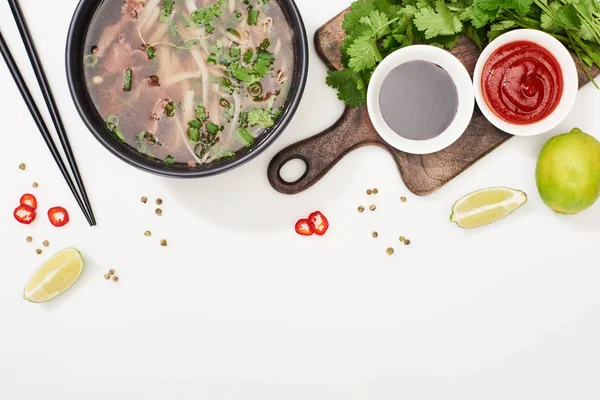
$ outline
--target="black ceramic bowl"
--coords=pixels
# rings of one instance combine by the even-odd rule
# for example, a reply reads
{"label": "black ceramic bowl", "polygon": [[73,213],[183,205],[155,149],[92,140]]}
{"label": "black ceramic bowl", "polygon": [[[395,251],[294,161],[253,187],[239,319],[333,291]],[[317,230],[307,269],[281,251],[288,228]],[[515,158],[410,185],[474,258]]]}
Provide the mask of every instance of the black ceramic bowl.
{"label": "black ceramic bowl", "polygon": [[66,59],[67,77],[71,93],[77,109],[84,122],[97,139],[112,153],[127,163],[145,171],[164,176],[180,178],[192,178],[209,176],[225,172],[241,165],[257,156],[276,140],[288,125],[297,109],[305,87],[308,71],[308,43],[305,28],[300,14],[294,0],[278,0],[294,33],[294,48],[295,52],[294,71],[289,97],[283,114],[276,123],[258,138],[252,146],[238,152],[234,157],[215,163],[190,167],[185,164],[168,165],[160,160],[150,159],[116,138],[108,129],[103,119],[97,111],[88,93],[85,81],[83,59],[85,51],[84,46],[89,25],[103,0],[81,0],[74,14],[68,34],[66,50]]}

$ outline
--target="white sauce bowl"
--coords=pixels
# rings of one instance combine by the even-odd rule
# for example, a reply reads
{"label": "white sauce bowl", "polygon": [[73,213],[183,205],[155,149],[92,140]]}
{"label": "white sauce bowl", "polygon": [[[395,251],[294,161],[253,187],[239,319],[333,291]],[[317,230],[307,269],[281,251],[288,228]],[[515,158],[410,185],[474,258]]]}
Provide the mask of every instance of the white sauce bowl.
{"label": "white sauce bowl", "polygon": [[[569,52],[562,43],[550,35],[540,31],[528,29],[521,29],[508,32],[500,36],[490,43],[483,51],[476,64],[473,80],[477,104],[484,116],[495,126],[502,131],[518,136],[533,136],[547,132],[554,128],[565,119],[574,106],[578,89],[578,75],[574,60]],[[491,54],[504,45],[516,41],[527,41],[535,43],[549,51],[555,58],[561,68],[563,80],[563,92],[558,104],[552,113],[540,121],[529,124],[514,124],[506,121],[497,116],[488,106],[483,96],[482,89],[482,71]]]}
{"label": "white sauce bowl", "polygon": [[[421,45],[413,45],[398,50],[386,57],[375,70],[369,83],[367,97],[367,105],[371,121],[379,134],[388,144],[401,151],[414,154],[428,154],[437,152],[453,144],[464,132],[470,123],[474,108],[474,97],[472,81],[468,72],[462,63],[448,51],[433,46]],[[380,106],[380,91],[386,78],[396,67],[411,61],[426,61],[438,65],[448,73],[456,86],[458,97],[458,103],[457,112],[452,122],[442,133],[433,138],[425,140],[415,140],[406,138],[395,132],[386,122],[382,114]],[[397,106],[402,108],[402,103]]]}

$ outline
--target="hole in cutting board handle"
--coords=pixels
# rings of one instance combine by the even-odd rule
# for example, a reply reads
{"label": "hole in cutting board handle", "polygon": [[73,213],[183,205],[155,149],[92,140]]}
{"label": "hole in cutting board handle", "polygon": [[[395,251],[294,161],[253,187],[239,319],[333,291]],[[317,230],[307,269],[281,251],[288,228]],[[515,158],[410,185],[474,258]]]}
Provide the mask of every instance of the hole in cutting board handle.
{"label": "hole in cutting board handle", "polygon": [[280,181],[286,184],[292,185],[298,183],[307,176],[308,172],[308,162],[302,157],[294,157],[287,160],[283,163],[279,169],[278,174]]}

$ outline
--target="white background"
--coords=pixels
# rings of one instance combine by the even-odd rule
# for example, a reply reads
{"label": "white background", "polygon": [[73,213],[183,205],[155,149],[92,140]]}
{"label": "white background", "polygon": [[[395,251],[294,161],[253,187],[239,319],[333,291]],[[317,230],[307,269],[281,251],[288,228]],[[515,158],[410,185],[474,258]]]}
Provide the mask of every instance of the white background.
{"label": "white background", "polygon": [[[278,194],[268,184],[265,171],[269,161],[281,148],[329,127],[342,112],[342,105],[324,82],[326,70],[311,46],[309,82],[296,118],[280,139],[260,157],[232,172],[209,179],[181,181],[160,178],[135,170],[111,155],[92,137],[78,117],[68,92],[64,66],[64,42],[76,0],[47,1],[21,0],[60,106],[100,225],[88,228],[34,125],[4,64],[0,63],[0,128],[2,141],[0,207],[0,399],[258,399],[262,400],[441,399],[597,399],[600,395],[600,267],[598,260],[600,205],[575,217],[556,216],[542,204],[535,188],[534,173],[536,157],[548,137],[513,139],[439,191],[422,199],[407,192],[390,157],[382,150],[367,147],[350,155],[309,191],[292,197]],[[453,202],[470,191],[495,185],[519,188],[529,193],[529,203],[510,217],[491,226],[466,232],[447,221]],[[57,250],[71,246],[81,249],[87,262],[83,276],[70,291],[48,304],[34,305],[22,299],[22,288],[41,263]],[[556,133],[578,126],[599,137],[600,92],[589,86],[580,93],[575,111]],[[346,0],[297,0],[311,40],[316,29],[350,3]],[[295,221],[318,208],[331,220],[331,229],[325,237],[302,238],[292,231]],[[22,193],[29,192],[34,181],[42,215],[29,227],[17,224],[11,215]],[[22,67],[33,78],[6,1],[0,4],[0,25]],[[43,214],[53,205],[65,205],[72,213],[72,222],[63,229],[52,228]],[[118,284],[105,281],[103,275],[113,267],[121,279]],[[357,205],[378,204],[375,213],[357,214]],[[164,198],[163,217],[154,216],[156,196]],[[35,250],[45,238],[52,242],[40,257]],[[413,241],[407,248],[398,243],[401,233]],[[366,188],[378,187],[378,197],[366,197]],[[142,194],[152,199],[146,206],[139,202]],[[396,254],[389,258],[384,250],[395,246]],[[17,169],[21,161],[28,164],[26,173]],[[161,238],[169,239],[168,248],[159,247]],[[149,228],[154,234],[150,239],[142,234]],[[29,234],[35,239],[31,245],[24,241]]]}

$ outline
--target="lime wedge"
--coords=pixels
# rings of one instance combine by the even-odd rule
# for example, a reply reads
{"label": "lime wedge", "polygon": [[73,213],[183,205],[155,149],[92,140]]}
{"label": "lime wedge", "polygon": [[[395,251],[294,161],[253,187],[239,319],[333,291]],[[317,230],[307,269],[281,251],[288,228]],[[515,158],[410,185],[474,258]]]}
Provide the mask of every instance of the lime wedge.
{"label": "lime wedge", "polygon": [[77,250],[73,248],[68,248],[55,255],[43,264],[41,268],[35,273],[26,286],[24,290],[24,298],[34,303],[42,303],[51,300],[64,292],[69,288],[77,281],[83,270],[83,259],[81,253]]}
{"label": "lime wedge", "polygon": [[521,191],[508,188],[490,188],[474,192],[467,195],[454,204],[450,221],[455,223],[462,228],[473,228],[489,224],[507,216],[527,202],[527,195]]}

